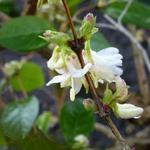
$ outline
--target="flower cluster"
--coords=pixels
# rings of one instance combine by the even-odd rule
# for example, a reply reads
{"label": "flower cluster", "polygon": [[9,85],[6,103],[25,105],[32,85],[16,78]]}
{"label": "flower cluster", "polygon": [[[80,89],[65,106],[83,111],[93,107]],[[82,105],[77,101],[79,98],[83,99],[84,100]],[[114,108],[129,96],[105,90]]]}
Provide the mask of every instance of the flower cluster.
{"label": "flower cluster", "polygon": [[[88,14],[84,19],[81,26],[79,31],[78,38],[84,38],[85,42],[85,46],[82,51],[82,55],[85,65],[82,69],[80,62],[76,53],[70,48],[68,42],[72,38],[67,34],[49,30],[44,33],[44,39],[48,41],[57,44],[53,52],[52,56],[49,60],[47,64],[50,70],[56,71],[59,74],[56,76],[47,83],[47,87],[48,86],[54,83],[60,83],[61,88],[66,87],[70,87],[70,98],[72,101],[75,99],[75,95],[81,90],[82,84],[88,93],[89,88],[85,76],[88,72],[93,82],[96,89],[100,84],[107,85],[104,94],[103,100],[103,104],[111,108],[118,117],[127,119],[130,118],[138,118],[143,113],[143,109],[135,106],[131,104],[122,104],[128,97],[128,87],[125,82],[120,76],[122,75],[123,71],[121,67],[123,58],[118,49],[113,47],[106,48],[97,52],[91,49],[90,44],[90,40],[93,34],[98,31],[95,27],[95,23],[96,19],[92,14]],[[107,84],[115,83],[116,87],[115,92],[112,91]]]}

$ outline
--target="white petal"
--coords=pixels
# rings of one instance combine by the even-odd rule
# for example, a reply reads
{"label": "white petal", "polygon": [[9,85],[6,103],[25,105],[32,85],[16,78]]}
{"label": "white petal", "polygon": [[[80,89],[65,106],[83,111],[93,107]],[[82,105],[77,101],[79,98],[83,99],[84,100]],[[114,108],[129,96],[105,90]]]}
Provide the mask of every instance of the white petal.
{"label": "white petal", "polygon": [[71,88],[70,91],[70,100],[73,101],[74,101],[75,97],[75,92],[73,88]]}
{"label": "white petal", "polygon": [[81,79],[75,78],[73,78],[72,82],[73,82],[72,87],[74,90],[76,95],[79,91],[80,91],[82,86],[82,82]]}
{"label": "white petal", "polygon": [[123,70],[121,68],[113,66],[112,69],[113,73],[118,76],[121,76],[123,74]]}
{"label": "white petal", "polygon": [[119,53],[119,50],[117,48],[113,47],[109,47],[104,49],[103,49],[98,52],[99,55],[108,56],[106,55],[111,55]]}
{"label": "white petal", "polygon": [[65,74],[66,72],[67,71],[63,68],[58,68],[60,69],[55,69],[56,72],[60,74]]}
{"label": "white petal", "polygon": [[75,97],[76,94],[80,91],[82,86],[82,82],[81,79],[73,78],[71,78],[71,83],[70,96],[71,101],[74,101]]}
{"label": "white petal", "polygon": [[61,82],[61,88],[66,87],[71,85],[71,77],[69,75],[68,78],[65,78],[67,79],[63,82]]}
{"label": "white petal", "polygon": [[62,74],[64,75],[60,75],[53,77],[55,78],[51,78],[53,79],[49,81],[46,85],[46,86],[50,86],[51,84],[64,82],[67,78],[68,80],[68,74]]}
{"label": "white petal", "polygon": [[82,77],[89,71],[92,66],[92,65],[93,64],[89,63],[85,65],[83,69],[80,69],[76,70],[78,69],[74,70],[75,71],[71,73],[73,77],[78,78]]}

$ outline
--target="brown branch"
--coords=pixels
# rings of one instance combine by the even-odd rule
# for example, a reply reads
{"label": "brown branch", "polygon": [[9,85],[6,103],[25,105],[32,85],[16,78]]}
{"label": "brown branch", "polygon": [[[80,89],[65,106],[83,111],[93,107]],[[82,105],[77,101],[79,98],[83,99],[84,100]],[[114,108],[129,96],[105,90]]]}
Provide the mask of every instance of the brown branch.
{"label": "brown branch", "polygon": [[[133,56],[135,64],[137,74],[139,87],[140,88],[140,92],[143,98],[143,102],[145,106],[149,105],[150,104],[150,100],[149,95],[150,97],[150,91],[148,79],[146,73],[144,62],[143,58],[142,58],[141,54],[138,50],[135,44],[133,42],[132,44],[133,52]],[[134,26],[130,26],[129,29],[130,32],[134,34],[136,33],[136,30]]]}
{"label": "brown branch", "polygon": [[72,19],[69,8],[68,8],[66,0],[62,0],[66,13],[69,21],[70,27],[72,31],[73,36],[76,43],[77,44],[78,43],[77,36],[74,26],[74,24],[72,20]]}

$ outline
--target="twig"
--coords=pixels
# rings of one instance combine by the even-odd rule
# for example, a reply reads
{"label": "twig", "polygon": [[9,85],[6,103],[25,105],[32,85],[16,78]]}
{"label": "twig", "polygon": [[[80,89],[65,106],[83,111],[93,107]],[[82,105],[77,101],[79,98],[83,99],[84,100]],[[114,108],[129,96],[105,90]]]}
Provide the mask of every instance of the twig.
{"label": "twig", "polygon": [[[146,72],[144,65],[144,61],[141,55],[140,54],[140,53],[134,44],[132,44],[133,51],[133,55],[136,69],[138,80],[140,91],[140,92],[142,96],[144,105],[147,106],[149,103],[150,105],[150,100],[149,95],[150,97],[150,91],[149,84]],[[134,36],[136,32],[136,30],[135,26],[129,26],[129,30]],[[142,71],[142,75],[141,73]]]}
{"label": "twig", "polygon": [[[97,105],[100,117],[103,117],[106,121],[109,127],[110,127],[116,138],[120,143],[122,145],[122,149],[125,150],[130,150],[130,148],[121,135],[119,131],[111,119],[110,116],[103,111],[103,105],[101,99],[98,94],[94,86],[94,84],[91,78],[89,73],[88,72],[85,76],[91,90],[94,97],[95,104]],[[81,48],[78,42],[78,40],[74,29],[74,24],[73,24],[69,9],[67,5],[66,0],[62,0],[69,20],[71,29],[74,36],[74,40],[77,41],[76,43],[76,47],[73,49],[76,53],[77,54],[82,67],[84,67],[84,62],[82,54],[82,48],[83,48],[81,44]]]}
{"label": "twig", "polygon": [[134,0],[128,0],[127,4],[122,12],[118,18],[118,23],[121,24],[122,24],[122,20],[125,15],[127,12],[133,1]]}
{"label": "twig", "polygon": [[62,0],[63,4],[65,8],[68,19],[70,24],[70,28],[71,28],[74,39],[76,43],[78,43],[77,36],[74,26],[70,12],[69,8],[68,8],[66,0]]}
{"label": "twig", "polygon": [[115,139],[115,137],[111,131],[110,128],[109,128],[106,126],[100,123],[95,123],[94,128],[95,126],[95,130],[100,132],[106,136],[111,139]]}
{"label": "twig", "polygon": [[150,60],[146,51],[143,47],[133,35],[123,26],[114,20],[109,16],[108,15],[104,15],[105,18],[113,25],[114,25],[114,28],[115,26],[117,30],[118,30],[128,37],[130,40],[137,48],[140,52],[143,57],[144,60],[146,65],[149,72],[150,74]]}

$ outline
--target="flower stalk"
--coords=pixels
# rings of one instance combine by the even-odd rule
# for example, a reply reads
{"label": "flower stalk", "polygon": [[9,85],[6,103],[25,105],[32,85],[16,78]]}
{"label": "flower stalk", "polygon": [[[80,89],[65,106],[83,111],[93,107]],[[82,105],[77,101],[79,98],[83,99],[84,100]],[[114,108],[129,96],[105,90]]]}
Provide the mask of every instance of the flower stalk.
{"label": "flower stalk", "polygon": [[[115,136],[118,141],[119,141],[122,146],[122,149],[125,150],[129,150],[131,149],[129,145],[126,143],[125,139],[124,139],[115,125],[109,115],[109,113],[107,113],[103,110],[103,106],[102,99],[99,95],[90,76],[90,73],[87,73],[85,76],[86,79],[89,85],[89,87],[93,95],[94,101],[98,109],[99,115],[99,116],[104,118],[107,123],[107,124],[111,129],[111,130]],[[77,37],[77,36],[72,19],[68,6],[66,0],[62,0],[67,16],[69,21],[72,32],[74,38],[74,42],[71,43],[74,43],[73,48],[72,48],[77,55],[81,64],[81,66],[83,69],[85,65],[82,53],[82,51],[84,43],[79,43],[78,41],[79,41]],[[82,41],[84,42],[84,40]]]}

